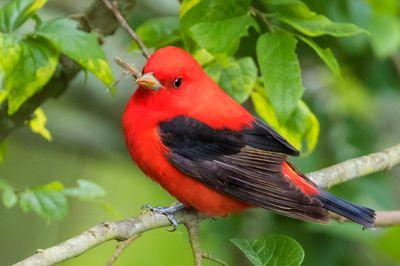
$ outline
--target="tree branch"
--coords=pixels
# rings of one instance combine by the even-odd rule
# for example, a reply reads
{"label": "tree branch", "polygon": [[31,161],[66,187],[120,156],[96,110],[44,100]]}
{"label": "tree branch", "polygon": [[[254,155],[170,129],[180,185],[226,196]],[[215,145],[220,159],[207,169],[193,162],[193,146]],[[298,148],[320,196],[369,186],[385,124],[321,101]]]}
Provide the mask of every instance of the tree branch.
{"label": "tree branch", "polygon": [[109,266],[113,265],[118,258],[122,253],[135,239],[139,237],[139,235],[133,235],[127,239],[122,241],[118,244],[116,249],[112,256],[107,262],[107,263],[104,265]]}
{"label": "tree branch", "polygon": [[373,173],[391,169],[394,166],[400,163],[400,142],[399,144],[379,152],[353,159],[348,160],[321,170],[313,172],[307,175],[308,177],[320,187],[324,188],[328,188],[334,185],[345,182],[352,179]]}
{"label": "tree branch", "polygon": [[114,61],[120,66],[128,73],[136,79],[140,77],[141,75],[141,74],[137,69],[137,68],[132,65],[131,65],[126,62],[121,58],[120,57],[116,57]]}
{"label": "tree branch", "polygon": [[112,11],[115,17],[118,21],[122,28],[124,28],[130,36],[136,43],[140,49],[142,53],[143,56],[148,60],[150,56],[148,51],[146,47],[143,42],[136,33],[129,25],[122,14],[120,12],[116,3],[108,0],[103,0],[104,4]]}
{"label": "tree branch", "polygon": [[199,227],[201,219],[198,217],[194,218],[196,219],[190,219],[186,221],[184,221],[184,224],[187,229],[192,250],[194,261],[194,265],[197,266],[201,266],[202,264],[202,255],[203,253],[200,246],[199,235]]}
{"label": "tree branch", "polygon": [[[396,225],[400,225],[400,211],[377,211],[376,213],[375,226],[378,227],[386,227]],[[352,222],[346,218],[341,216],[334,213],[331,213],[331,218],[336,220],[339,222]]]}
{"label": "tree branch", "polygon": [[[42,266],[55,264],[80,255],[88,250],[93,248],[100,244],[113,239],[121,241],[128,239],[132,236],[157,228],[171,226],[168,218],[164,215],[149,211],[144,211],[139,216],[119,221],[111,222],[103,222],[93,227],[79,235],[72,238],[57,245],[44,250],[41,250],[32,256],[13,265],[16,266]],[[188,223],[194,219],[198,219],[203,216],[192,210],[185,210],[187,209],[177,212],[175,216],[179,224]]]}
{"label": "tree branch", "polygon": [[230,266],[227,263],[219,259],[214,257],[209,254],[205,253],[203,253],[202,256],[203,259],[212,261],[217,263],[223,266]]}
{"label": "tree branch", "polygon": [[[25,125],[25,122],[31,119],[32,113],[47,100],[51,98],[57,98],[67,89],[69,84],[76,76],[82,68],[72,60],[64,56],[60,58],[59,66],[60,72],[52,77],[50,81],[44,86],[42,90],[33,96],[21,106],[17,112],[12,115],[8,115],[8,105],[3,103],[0,107],[0,143],[6,139],[13,131]],[[74,17],[82,18],[79,27],[82,29],[94,31],[104,36],[113,34],[119,26],[118,22],[114,17],[113,13],[105,6],[102,0],[95,0],[91,6],[82,14],[75,15]],[[124,11],[125,14],[131,11],[137,0],[119,0],[119,8]]]}
{"label": "tree branch", "polygon": [[[157,228],[170,226],[170,223],[166,216],[146,211],[135,217],[119,221],[103,223],[95,226],[79,235],[59,244],[44,250],[41,250],[32,256],[22,261],[15,264],[15,266],[22,266],[49,265],[61,262],[77,256],[100,244],[113,239],[120,241],[126,240],[135,235]],[[326,187],[343,182],[345,182],[355,177],[388,169],[400,163],[400,144],[399,144],[380,152],[346,161],[310,174],[308,176],[322,187]],[[388,226],[400,224],[400,211],[377,211],[375,226]],[[185,209],[177,212],[175,216],[179,224],[184,224],[190,227],[193,223],[197,223],[206,217],[192,210]],[[200,250],[199,244],[192,249],[196,250],[194,255],[204,257]],[[347,221],[344,219],[332,216],[340,221]]]}

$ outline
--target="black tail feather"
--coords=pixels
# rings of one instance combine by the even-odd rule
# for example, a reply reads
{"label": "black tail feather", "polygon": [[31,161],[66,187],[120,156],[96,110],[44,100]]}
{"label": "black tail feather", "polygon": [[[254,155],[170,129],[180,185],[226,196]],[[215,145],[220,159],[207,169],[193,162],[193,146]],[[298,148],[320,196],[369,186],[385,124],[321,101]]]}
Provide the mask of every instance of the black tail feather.
{"label": "black tail feather", "polygon": [[321,190],[319,195],[317,197],[323,204],[325,208],[335,213],[347,218],[352,221],[353,221],[362,225],[366,228],[374,228],[375,211],[366,207],[358,206],[335,196],[325,191]]}

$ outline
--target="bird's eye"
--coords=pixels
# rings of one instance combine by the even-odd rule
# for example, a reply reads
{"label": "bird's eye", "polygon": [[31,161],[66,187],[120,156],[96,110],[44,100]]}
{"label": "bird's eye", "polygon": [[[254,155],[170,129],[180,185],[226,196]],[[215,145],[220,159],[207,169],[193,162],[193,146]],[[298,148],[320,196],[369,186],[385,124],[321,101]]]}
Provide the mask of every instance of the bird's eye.
{"label": "bird's eye", "polygon": [[176,88],[179,88],[181,86],[182,82],[182,78],[180,77],[179,77],[175,79],[173,85],[174,83],[174,87]]}

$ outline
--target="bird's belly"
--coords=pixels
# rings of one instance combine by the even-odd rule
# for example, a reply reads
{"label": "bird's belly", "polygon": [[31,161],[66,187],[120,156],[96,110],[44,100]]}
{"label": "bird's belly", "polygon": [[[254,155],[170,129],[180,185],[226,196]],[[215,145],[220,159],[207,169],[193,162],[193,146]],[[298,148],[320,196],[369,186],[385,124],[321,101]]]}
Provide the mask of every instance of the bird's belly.
{"label": "bird's belly", "polygon": [[228,214],[242,211],[247,208],[252,207],[245,203],[224,195],[213,190],[199,182],[195,180],[190,177],[184,177],[179,181],[185,185],[177,188],[170,188],[162,186],[167,190],[181,202],[187,205],[191,206],[200,212],[212,216],[225,216]]}
{"label": "bird's belly", "polygon": [[200,212],[212,216],[224,216],[230,213],[239,212],[252,206],[220,193],[210,188],[191,177],[184,174],[171,164],[166,157],[166,151],[159,138],[157,131],[147,133],[145,138],[132,138],[135,139],[146,139],[146,142],[136,143],[128,143],[130,152],[133,159],[145,174],[157,182],[172,195],[181,202],[194,208]]}

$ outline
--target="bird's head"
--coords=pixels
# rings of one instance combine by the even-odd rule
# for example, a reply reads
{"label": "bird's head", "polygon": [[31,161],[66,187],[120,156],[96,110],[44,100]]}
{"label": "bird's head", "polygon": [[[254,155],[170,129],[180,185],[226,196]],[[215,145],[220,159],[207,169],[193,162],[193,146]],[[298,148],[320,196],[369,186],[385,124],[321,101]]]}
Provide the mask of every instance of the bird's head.
{"label": "bird's head", "polygon": [[167,90],[173,94],[180,94],[184,91],[191,89],[191,84],[195,84],[205,75],[201,67],[190,54],[182,49],[171,46],[162,48],[153,53],[146,64],[144,68],[142,76],[137,79],[136,82],[139,86],[140,89],[148,90],[148,93],[155,93],[159,91]]}
{"label": "bird's head", "polygon": [[[191,55],[182,49],[175,47],[170,46],[160,49],[153,53],[144,67],[143,74],[135,82],[140,86],[132,98],[128,108],[136,106],[137,110],[141,109],[140,114],[147,119],[150,115],[156,121],[165,119],[179,115],[188,115],[206,121],[214,119],[216,121],[225,120],[233,124],[237,118],[243,115],[247,117],[248,113],[242,108],[217,85],[203,70],[199,64]],[[230,113],[225,111],[230,109]],[[210,113],[214,115],[208,117]]]}

